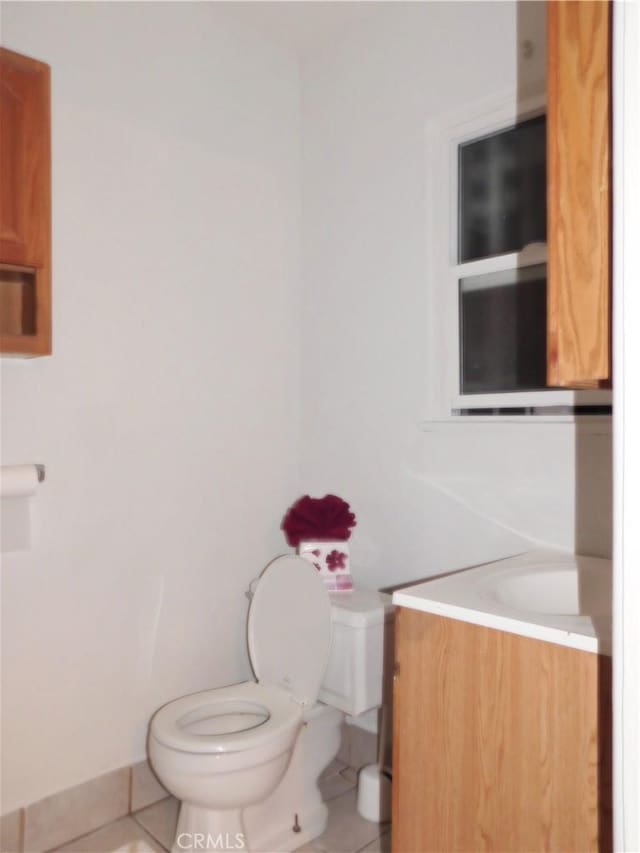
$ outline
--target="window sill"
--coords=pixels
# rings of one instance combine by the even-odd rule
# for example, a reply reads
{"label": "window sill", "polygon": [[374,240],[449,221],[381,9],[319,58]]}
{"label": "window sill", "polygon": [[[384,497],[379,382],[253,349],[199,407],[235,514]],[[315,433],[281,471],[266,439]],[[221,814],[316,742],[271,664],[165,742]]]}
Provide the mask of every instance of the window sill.
{"label": "window sill", "polygon": [[466,432],[465,427],[475,427],[480,426],[484,429],[492,428],[496,430],[508,430],[515,426],[520,428],[524,426],[537,426],[569,428],[574,428],[576,432],[585,435],[611,435],[612,429],[612,415],[606,415],[495,415],[491,416],[459,415],[452,415],[444,418],[423,420],[418,424],[420,431],[428,433],[443,433]]}

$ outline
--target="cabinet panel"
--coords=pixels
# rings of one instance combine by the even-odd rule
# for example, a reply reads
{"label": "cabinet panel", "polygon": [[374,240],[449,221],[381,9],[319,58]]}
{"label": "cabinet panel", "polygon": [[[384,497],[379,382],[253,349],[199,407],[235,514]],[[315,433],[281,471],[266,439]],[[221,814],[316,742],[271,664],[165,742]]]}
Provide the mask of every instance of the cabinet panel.
{"label": "cabinet panel", "polygon": [[50,296],[51,260],[51,167],[50,134],[50,69],[46,64],[0,47],[0,352],[21,354],[45,354],[50,352],[51,340]]}
{"label": "cabinet panel", "polygon": [[49,227],[50,144],[49,117],[49,69],[47,65],[3,49],[0,53],[0,164],[2,179],[0,190],[0,258],[3,262],[36,267],[42,267],[48,259]]}
{"label": "cabinet panel", "polygon": [[610,659],[576,650],[399,607],[396,616],[396,672],[394,690],[394,773],[393,850],[397,853],[448,853],[452,851],[511,853],[553,851],[582,853],[611,850],[610,797]]}
{"label": "cabinet panel", "polygon": [[611,132],[610,77],[611,4],[606,0],[560,0],[547,3],[548,27],[548,229],[548,383],[553,386],[593,387],[610,380],[610,232],[611,225],[610,136]]}

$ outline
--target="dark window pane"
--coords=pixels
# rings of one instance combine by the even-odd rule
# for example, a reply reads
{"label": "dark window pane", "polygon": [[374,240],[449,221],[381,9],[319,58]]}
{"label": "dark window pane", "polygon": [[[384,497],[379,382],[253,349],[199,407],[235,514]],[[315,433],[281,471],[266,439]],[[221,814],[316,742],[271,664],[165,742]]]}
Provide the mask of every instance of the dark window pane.
{"label": "dark window pane", "polygon": [[463,144],[459,146],[459,262],[471,260],[521,250],[531,242],[546,242],[546,117],[540,116],[512,127]]}
{"label": "dark window pane", "polygon": [[461,390],[465,394],[536,390],[546,388],[546,265],[539,265],[520,269],[468,277],[459,281]]}

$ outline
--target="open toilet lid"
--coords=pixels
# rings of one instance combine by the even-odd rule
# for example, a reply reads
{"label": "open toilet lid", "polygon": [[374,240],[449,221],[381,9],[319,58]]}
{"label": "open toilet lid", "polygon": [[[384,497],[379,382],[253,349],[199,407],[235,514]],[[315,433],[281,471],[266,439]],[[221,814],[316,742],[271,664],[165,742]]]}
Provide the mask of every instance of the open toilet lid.
{"label": "open toilet lid", "polygon": [[296,700],[305,705],[316,702],[327,665],[331,639],[331,607],[328,593],[315,568],[307,561],[294,555],[287,555],[276,559],[267,566],[259,580],[250,607],[248,621],[248,643],[251,662],[258,681],[278,686],[291,693]]}

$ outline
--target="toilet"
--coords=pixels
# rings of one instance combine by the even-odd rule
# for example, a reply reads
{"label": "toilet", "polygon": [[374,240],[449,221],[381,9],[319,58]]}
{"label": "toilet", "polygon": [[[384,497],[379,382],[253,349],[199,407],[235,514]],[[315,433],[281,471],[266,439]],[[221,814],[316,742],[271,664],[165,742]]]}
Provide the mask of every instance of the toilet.
{"label": "toilet", "polygon": [[389,595],[363,590],[328,594],[313,565],[295,555],[287,555],[270,562],[257,582],[251,599],[247,628],[249,653],[256,680],[191,694],[161,707],[151,719],[148,744],[150,764],[167,790],[182,802],[172,853],[192,849],[291,851],[323,833],[329,815],[318,788],[318,777],[339,751],[344,713],[354,717],[382,705],[383,660],[393,611]]}

